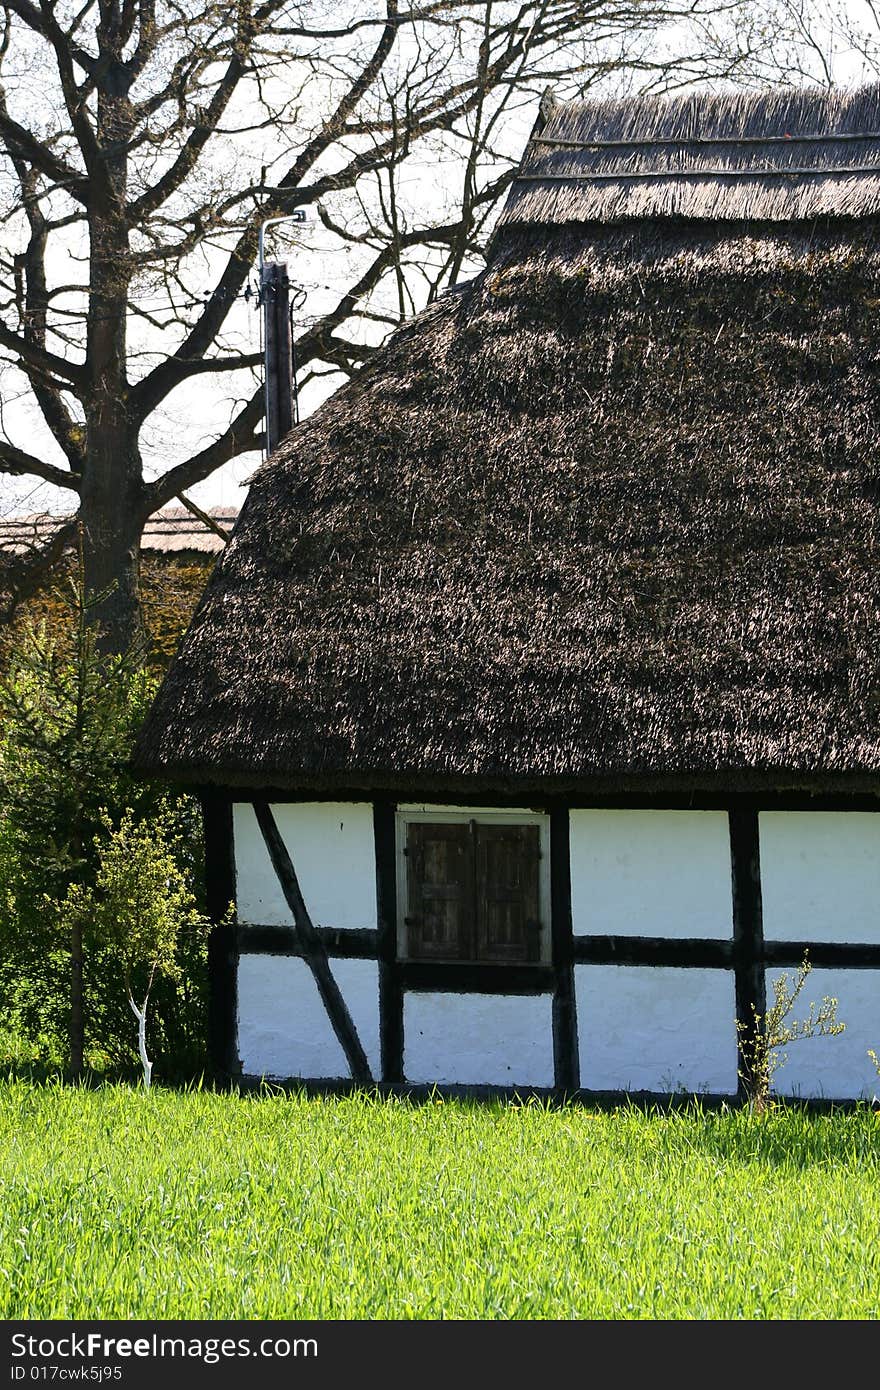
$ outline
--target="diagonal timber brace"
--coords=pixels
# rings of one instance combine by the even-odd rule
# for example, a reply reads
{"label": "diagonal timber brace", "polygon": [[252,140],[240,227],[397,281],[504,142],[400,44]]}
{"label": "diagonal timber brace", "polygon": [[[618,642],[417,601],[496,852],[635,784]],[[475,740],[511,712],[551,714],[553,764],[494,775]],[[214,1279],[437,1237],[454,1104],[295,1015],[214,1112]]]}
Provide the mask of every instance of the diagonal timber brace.
{"label": "diagonal timber brace", "polygon": [[353,1021],[330,968],[327,952],[312,922],[305,904],[293,864],[268,803],[255,800],[252,804],[269,856],[294,920],[295,928],[304,959],[311,971],[332,1027],[343,1049],[353,1079],[358,1085],[371,1086],[374,1081],[367,1058]]}

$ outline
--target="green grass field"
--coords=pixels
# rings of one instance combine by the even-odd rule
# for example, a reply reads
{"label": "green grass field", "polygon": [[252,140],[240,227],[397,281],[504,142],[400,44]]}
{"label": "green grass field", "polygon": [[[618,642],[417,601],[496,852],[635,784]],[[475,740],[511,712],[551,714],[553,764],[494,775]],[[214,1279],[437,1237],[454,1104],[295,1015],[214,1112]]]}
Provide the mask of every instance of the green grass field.
{"label": "green grass field", "polygon": [[0,1085],[0,1317],[11,1318],[686,1318],[876,1318],[880,1285],[880,1127],[869,1108],[830,1116],[799,1111],[644,1114],[441,1101],[422,1105],[360,1097],[318,1100],[270,1094],[243,1096],[106,1086],[91,1090],[11,1080]]}

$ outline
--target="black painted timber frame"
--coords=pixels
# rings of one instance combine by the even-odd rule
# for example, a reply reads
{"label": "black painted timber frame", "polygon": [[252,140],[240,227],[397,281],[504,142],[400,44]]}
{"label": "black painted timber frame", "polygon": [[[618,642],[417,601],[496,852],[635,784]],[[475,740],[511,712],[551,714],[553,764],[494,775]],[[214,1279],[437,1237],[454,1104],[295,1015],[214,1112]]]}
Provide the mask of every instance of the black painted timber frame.
{"label": "black painted timber frame", "polygon": [[563,1094],[572,1093],[579,1088],[579,1049],[574,982],[574,940],[572,932],[569,813],[567,807],[555,807],[550,811],[550,833],[551,933],[554,980],[552,1018],[555,1089]]}
{"label": "black painted timber frame", "polygon": [[389,797],[375,801],[373,809],[376,864],[379,982],[379,1020],[382,1081],[398,1084],[403,1083],[404,1018],[403,1013],[404,995],[397,959],[397,897],[395,803]]}
{"label": "black painted timber frame", "polygon": [[[732,971],[738,1039],[738,1100],[748,1098],[748,1047],[766,1010],[765,972],[769,968],[798,968],[806,952],[815,967],[880,970],[880,944],[763,939],[759,818],[761,810],[880,811],[880,798],[781,794],[756,797],[612,796],[537,804],[529,798],[465,798],[460,793],[432,794],[431,804],[521,806],[547,814],[550,820],[551,961],[532,964],[406,961],[398,958],[396,797],[389,795],[373,797],[378,928],[354,930],[316,929],[307,950],[296,927],[230,924],[228,905],[234,894],[232,801],[252,801],[248,793],[200,789],[204,817],[209,910],[215,925],[209,942],[211,1056],[218,1071],[234,1077],[241,1071],[236,1054],[236,984],[238,955],[257,953],[307,957],[315,949],[326,959],[358,958],[378,962],[382,1091],[420,1095],[426,1088],[404,1083],[404,1000],[407,992],[481,992],[517,996],[545,994],[552,996],[554,1087],[550,1089],[461,1086],[438,1088],[451,1094],[492,1095],[532,1093],[559,1099],[572,1095],[604,1103],[637,1098],[635,1092],[591,1091],[581,1086],[574,976],[578,963]],[[572,933],[569,810],[577,808],[603,809],[724,811],[728,818],[731,871],[731,937],[681,939]],[[260,804],[348,799],[364,803],[365,793],[323,795],[268,792],[258,798]],[[314,1081],[312,1087],[333,1091],[357,1084]],[[649,1103],[663,1098],[662,1093],[637,1093]],[[732,1095],[700,1098],[728,1104]]]}
{"label": "black painted timber frame", "polygon": [[755,1044],[763,1029],[766,1001],[758,812],[754,810],[735,810],[728,813],[731,853],[734,954],[739,1098],[744,1101],[754,1086],[753,1064]]}

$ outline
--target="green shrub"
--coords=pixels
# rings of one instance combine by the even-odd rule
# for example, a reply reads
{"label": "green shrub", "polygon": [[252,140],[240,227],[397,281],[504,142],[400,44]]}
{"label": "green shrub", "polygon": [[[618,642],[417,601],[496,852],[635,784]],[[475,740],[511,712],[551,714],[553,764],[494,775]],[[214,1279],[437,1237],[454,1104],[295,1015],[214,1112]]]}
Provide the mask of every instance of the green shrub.
{"label": "green shrub", "polygon": [[792,1018],[791,1014],[813,969],[806,951],[793,981],[785,971],[774,980],[774,999],[764,1016],[754,1012],[751,1026],[747,1028],[741,1023],[737,1024],[743,1055],[744,1065],[740,1073],[745,1083],[750,1103],[755,1112],[762,1113],[771,1105],[772,1082],[776,1072],[787,1060],[787,1047],[797,1041],[820,1036],[837,1036],[845,1031],[845,1024],[837,1018],[838,999],[824,995],[820,1005],[810,1001],[807,1017],[799,1019]]}
{"label": "green shrub", "polygon": [[[121,826],[157,827],[174,848],[175,863],[198,899],[202,894],[201,827],[196,803],[151,781],[135,779],[128,764],[133,741],[155,691],[156,677],[147,671],[138,652],[112,657],[101,653],[80,585],[71,582],[67,589],[67,625],[55,624],[51,638],[40,624],[26,624],[19,634],[0,687],[0,1015],[48,1061],[65,1062],[75,1076],[85,1067],[126,1069],[137,1060],[117,938],[104,937],[70,909],[71,897],[95,892],[106,850]],[[204,1064],[206,969],[206,932],[182,932],[176,946],[177,968],[157,981],[152,1001],[154,1052],[165,1074],[192,1074]]]}

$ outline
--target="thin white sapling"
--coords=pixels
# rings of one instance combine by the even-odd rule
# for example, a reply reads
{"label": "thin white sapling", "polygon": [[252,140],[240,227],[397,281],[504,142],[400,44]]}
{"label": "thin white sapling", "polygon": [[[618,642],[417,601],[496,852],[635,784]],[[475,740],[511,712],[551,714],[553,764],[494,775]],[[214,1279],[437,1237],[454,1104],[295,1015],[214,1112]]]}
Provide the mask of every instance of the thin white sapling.
{"label": "thin white sapling", "polygon": [[177,853],[179,834],[175,831],[169,811],[163,808],[153,819],[138,822],[129,811],[115,829],[107,816],[104,820],[107,837],[100,846],[100,864],[93,889],[73,888],[68,896],[67,911],[82,915],[88,933],[103,944],[112,946],[120,963],[126,995],[138,1027],[138,1047],[145,1088],[150,1088],[153,1066],[147,1051],[147,1022],[150,993],[158,973],[177,978],[180,972],[176,948],[181,931],[204,929],[206,923],[183,876]]}

